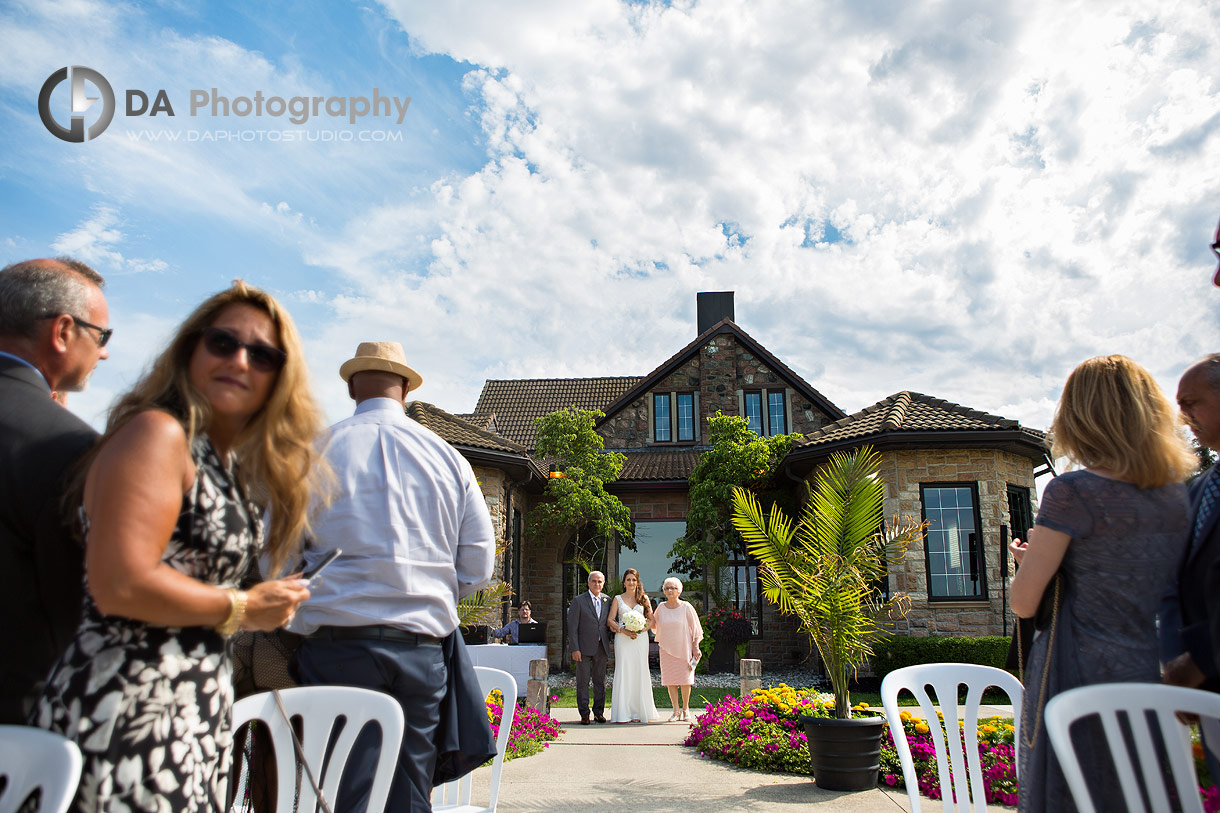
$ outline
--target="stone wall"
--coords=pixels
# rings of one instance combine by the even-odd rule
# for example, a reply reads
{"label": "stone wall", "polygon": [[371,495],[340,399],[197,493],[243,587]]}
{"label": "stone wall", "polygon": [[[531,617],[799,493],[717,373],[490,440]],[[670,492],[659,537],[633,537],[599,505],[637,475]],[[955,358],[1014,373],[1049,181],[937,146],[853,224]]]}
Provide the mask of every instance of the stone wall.
{"label": "stone wall", "polygon": [[563,646],[564,614],[567,608],[563,601],[563,577],[562,556],[566,538],[555,536],[531,540],[527,535],[522,558],[522,598],[531,600],[531,612],[534,619],[547,624],[548,659],[553,669],[559,667],[563,660]]}
{"label": "stone wall", "polygon": [[699,434],[696,445],[707,442],[707,419],[718,411],[728,415],[740,415],[738,391],[750,389],[785,389],[788,397],[792,431],[804,434],[814,431],[829,422],[829,417],[758,358],[743,348],[734,335],[724,334],[714,337],[677,370],[659,381],[646,395],[635,400],[602,423],[598,431],[606,440],[607,448],[641,448],[651,444],[649,425],[649,399],[653,393],[698,392]]}
{"label": "stone wall", "polygon": [[880,473],[886,485],[885,515],[887,519],[899,514],[921,520],[920,483],[977,483],[980,519],[982,526],[987,600],[940,601],[930,602],[928,596],[925,549],[912,549],[903,562],[890,564],[890,590],[907,592],[911,598],[911,609],[906,618],[896,622],[897,633],[918,636],[939,635],[958,636],[1005,635],[1005,621],[1011,624],[1011,613],[1006,606],[1006,584],[1012,573],[1010,560],[1008,573],[1001,573],[1000,526],[1009,523],[1007,485],[1030,488],[1031,503],[1034,499],[1033,460],[1003,451],[984,449],[952,449],[885,452]]}
{"label": "stone wall", "polygon": [[[492,580],[493,584],[507,579],[506,559],[512,554],[509,544],[512,536],[510,523],[513,509],[520,511],[523,517],[531,506],[528,494],[520,486],[513,484],[506,472],[489,466],[472,465],[491,518],[492,526],[499,550],[494,567]],[[529,599],[525,574],[525,557],[523,552],[522,562],[523,576],[522,583],[524,596],[511,596],[508,604],[486,615],[480,622],[499,627],[515,616],[515,609],[522,598]],[[523,546],[528,550],[529,542],[523,539]]]}

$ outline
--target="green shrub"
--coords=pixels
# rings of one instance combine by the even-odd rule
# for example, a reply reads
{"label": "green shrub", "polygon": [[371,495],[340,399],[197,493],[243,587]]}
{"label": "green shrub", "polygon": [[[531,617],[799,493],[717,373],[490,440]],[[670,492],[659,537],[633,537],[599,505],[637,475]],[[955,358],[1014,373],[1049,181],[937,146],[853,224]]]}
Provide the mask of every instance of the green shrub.
{"label": "green shrub", "polygon": [[909,637],[894,635],[874,644],[873,670],[878,679],[897,669],[916,664],[947,662],[968,663],[1004,668],[1011,639],[1001,636],[961,637]]}

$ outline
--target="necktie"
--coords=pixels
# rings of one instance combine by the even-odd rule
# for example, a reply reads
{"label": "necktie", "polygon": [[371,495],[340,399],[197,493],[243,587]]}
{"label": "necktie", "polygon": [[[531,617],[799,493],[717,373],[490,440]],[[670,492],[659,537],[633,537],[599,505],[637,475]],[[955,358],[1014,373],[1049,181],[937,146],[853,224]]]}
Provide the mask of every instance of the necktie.
{"label": "necktie", "polygon": [[1203,532],[1220,504],[1220,479],[1215,474],[1215,468],[1207,476],[1207,481],[1204,486],[1192,533],[1192,550],[1196,550],[1201,541]]}

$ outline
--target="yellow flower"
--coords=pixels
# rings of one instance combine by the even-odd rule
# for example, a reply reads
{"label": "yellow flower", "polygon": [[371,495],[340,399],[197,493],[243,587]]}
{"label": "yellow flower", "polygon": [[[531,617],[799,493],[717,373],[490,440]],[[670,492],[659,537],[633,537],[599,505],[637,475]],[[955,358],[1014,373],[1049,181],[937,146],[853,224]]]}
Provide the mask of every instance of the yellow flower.
{"label": "yellow flower", "polygon": [[924,734],[929,733],[929,728],[927,724],[921,721],[915,724],[914,729],[917,733]]}
{"label": "yellow flower", "polygon": [[899,716],[901,721],[905,723],[911,720],[914,716],[908,711],[903,710]]}

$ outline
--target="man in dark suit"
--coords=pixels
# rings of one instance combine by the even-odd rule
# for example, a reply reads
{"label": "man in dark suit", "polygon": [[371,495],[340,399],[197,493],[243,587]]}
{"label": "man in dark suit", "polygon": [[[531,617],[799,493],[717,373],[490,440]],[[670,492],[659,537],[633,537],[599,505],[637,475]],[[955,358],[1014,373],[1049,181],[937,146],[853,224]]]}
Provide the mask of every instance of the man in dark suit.
{"label": "man in dark suit", "polygon": [[0,649],[6,662],[0,673],[0,724],[24,724],[51,666],[72,638],[79,621],[82,595],[83,551],[70,529],[71,509],[61,504],[69,468],[95,443],[98,433],[52,398],[83,389],[98,361],[108,355],[104,347],[111,334],[102,278],[87,265],[65,258],[19,262],[0,270],[0,618]]}
{"label": "man in dark suit", "polygon": [[592,678],[593,688],[592,710],[597,723],[604,723],[605,677],[611,644],[607,622],[609,598],[600,592],[605,583],[604,574],[593,570],[588,577],[589,592],[573,598],[568,610],[568,629],[572,660],[576,665],[576,684],[578,708],[583,726],[590,723],[589,683]]}
{"label": "man in dark suit", "polygon": [[[1164,667],[1163,680],[1169,684],[1220,691],[1220,670],[1217,666],[1209,616],[1208,598],[1214,591],[1209,581],[1213,568],[1220,565],[1220,535],[1217,524],[1220,501],[1216,499],[1220,484],[1216,466],[1212,466],[1190,484],[1191,516],[1189,545],[1177,579],[1160,614],[1160,629]],[[1184,419],[1190,427],[1199,444],[1213,450],[1220,450],[1220,354],[1212,354],[1188,368],[1178,383],[1177,400]]]}

